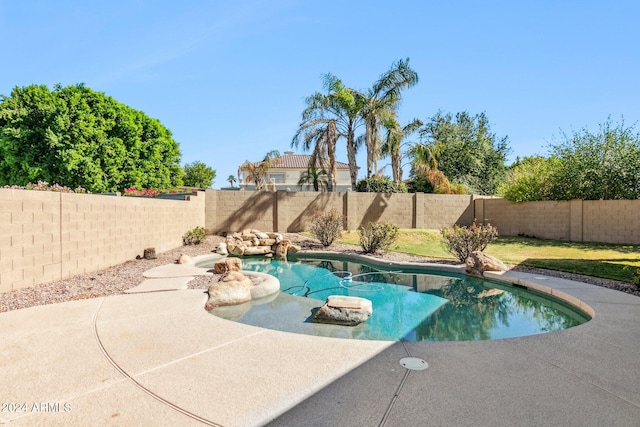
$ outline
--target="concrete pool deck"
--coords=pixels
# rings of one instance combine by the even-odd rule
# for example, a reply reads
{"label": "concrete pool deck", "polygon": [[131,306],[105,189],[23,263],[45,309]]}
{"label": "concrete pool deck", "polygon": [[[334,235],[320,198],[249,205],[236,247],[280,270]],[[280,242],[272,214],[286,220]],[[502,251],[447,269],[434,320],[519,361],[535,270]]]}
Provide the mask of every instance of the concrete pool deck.
{"label": "concrete pool deck", "polygon": [[[220,319],[203,310],[207,295],[201,290],[172,290],[126,294],[29,308],[0,314],[0,425],[147,425],[300,426],[391,426],[454,425],[493,426],[535,425],[590,426],[640,426],[640,297],[573,281],[509,272],[500,276],[532,285],[539,284],[568,299],[585,303],[596,312],[592,321],[564,331],[526,337],[491,341],[411,343],[349,340],[293,334],[254,327]],[[421,358],[430,365],[427,370],[407,370],[398,363],[406,356]],[[184,286],[184,279],[178,278],[175,286]],[[164,283],[171,290],[171,280]]]}

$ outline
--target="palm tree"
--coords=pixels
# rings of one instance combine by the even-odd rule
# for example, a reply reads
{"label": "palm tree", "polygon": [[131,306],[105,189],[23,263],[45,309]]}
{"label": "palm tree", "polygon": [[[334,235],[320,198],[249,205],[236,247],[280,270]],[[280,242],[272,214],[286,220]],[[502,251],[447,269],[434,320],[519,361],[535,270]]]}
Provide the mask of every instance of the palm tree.
{"label": "palm tree", "polygon": [[432,170],[438,170],[438,159],[444,147],[441,142],[437,142],[426,144],[421,142],[411,146],[409,153],[412,159],[411,175],[423,175]]}
{"label": "palm tree", "polygon": [[233,175],[229,175],[227,179],[227,182],[229,182],[231,188],[234,188],[234,183],[237,182],[236,177]]}
{"label": "palm tree", "polygon": [[303,185],[312,185],[316,193],[321,190],[324,191],[328,188],[328,175],[325,169],[318,170],[314,165],[310,164],[307,171],[303,172],[297,184],[298,184],[302,191]]}
{"label": "palm tree", "polygon": [[335,185],[337,172],[335,161],[335,154],[336,144],[339,136],[337,131],[335,119],[313,118],[302,122],[292,141],[292,146],[296,146],[302,143],[305,150],[310,150],[313,146],[313,152],[310,158],[309,167],[328,169],[328,191],[331,192],[335,190]]}
{"label": "palm tree", "polygon": [[256,191],[259,191],[263,189],[266,183],[265,177],[267,170],[280,160],[280,153],[276,150],[272,150],[266,154],[262,161],[253,163],[248,161],[246,161],[239,167],[238,176],[244,175],[244,185],[254,182]]}
{"label": "palm tree", "polygon": [[[323,84],[326,94],[316,92],[306,99],[307,106],[303,112],[301,124],[292,141],[292,146],[298,146],[301,142],[306,150],[314,146],[315,157],[320,160],[326,159],[329,167],[329,191],[333,191],[336,176],[335,165],[335,147],[339,138],[346,138],[347,152],[352,186],[355,190],[358,169],[356,157],[360,139],[356,138],[356,130],[362,123],[361,111],[363,103],[363,97],[358,92],[343,85],[340,79],[329,73],[323,76]],[[315,167],[315,163],[309,163]]]}
{"label": "palm tree", "polygon": [[403,173],[402,168],[402,147],[404,138],[418,130],[423,124],[419,119],[415,118],[402,128],[394,116],[394,118],[385,122],[384,126],[387,130],[384,142],[381,148],[382,153],[390,156],[391,162],[393,180],[397,183],[402,182],[402,177]]}
{"label": "palm tree", "polygon": [[365,140],[367,151],[367,178],[377,174],[377,162],[380,157],[380,125],[393,119],[397,108],[400,102],[402,89],[414,86],[418,81],[418,75],[409,65],[409,57],[405,60],[400,60],[392,64],[391,68],[378,79],[371,88],[366,91],[364,105],[361,112],[365,123]]}

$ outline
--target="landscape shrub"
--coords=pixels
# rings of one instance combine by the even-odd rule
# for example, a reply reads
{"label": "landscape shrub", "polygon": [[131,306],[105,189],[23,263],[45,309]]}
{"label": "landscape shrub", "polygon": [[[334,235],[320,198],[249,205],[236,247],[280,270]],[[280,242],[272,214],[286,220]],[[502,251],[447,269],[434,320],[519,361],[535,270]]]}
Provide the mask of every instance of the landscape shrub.
{"label": "landscape shrub", "polygon": [[123,196],[133,196],[138,197],[142,196],[147,197],[156,197],[159,195],[159,191],[154,189],[138,189],[134,187],[130,187],[132,188],[128,188],[124,189]]}
{"label": "landscape shrub", "polygon": [[197,245],[201,243],[206,237],[206,230],[202,227],[196,227],[191,230],[187,231],[182,237],[184,245]]}
{"label": "landscape shrub", "polygon": [[367,226],[361,227],[358,231],[360,238],[360,245],[365,253],[374,253],[379,250],[386,250],[396,241],[399,235],[399,228],[395,225],[387,222],[379,223],[370,222]]}
{"label": "landscape shrub", "polygon": [[330,246],[336,239],[340,238],[342,234],[344,218],[342,214],[334,208],[331,211],[318,214],[312,220],[310,231],[313,236],[319,240],[324,247]]}
{"label": "landscape shrub", "polygon": [[74,190],[66,186],[62,186],[58,184],[49,185],[49,183],[45,181],[39,181],[35,184],[28,182],[25,186],[11,185],[12,186],[6,185],[1,188],[12,189],[21,189],[39,191],[64,192],[62,193],[91,193],[83,187],[76,187]]}
{"label": "landscape shrub", "polygon": [[636,286],[640,288],[640,268],[637,268],[632,278],[632,283],[636,285]]}
{"label": "landscape shrub", "polygon": [[476,251],[483,251],[498,235],[497,229],[489,224],[483,225],[478,225],[474,222],[470,227],[462,226],[464,227],[455,226],[452,228],[443,228],[441,232],[446,249],[450,253],[456,257],[460,262],[464,263],[471,252]]}
{"label": "landscape shrub", "polygon": [[393,182],[388,176],[374,176],[369,178],[360,180],[356,185],[356,192],[363,192],[386,193],[406,193],[408,192],[406,184]]}

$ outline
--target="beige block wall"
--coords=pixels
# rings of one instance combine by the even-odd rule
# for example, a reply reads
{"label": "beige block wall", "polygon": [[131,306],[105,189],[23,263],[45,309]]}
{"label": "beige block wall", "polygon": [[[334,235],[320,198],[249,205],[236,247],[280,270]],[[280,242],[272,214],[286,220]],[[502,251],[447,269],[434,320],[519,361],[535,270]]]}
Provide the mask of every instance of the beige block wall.
{"label": "beige block wall", "polygon": [[[475,217],[474,212],[473,196],[469,195],[445,195],[416,193],[418,203],[422,206],[423,216],[422,221],[417,223],[417,228],[439,229],[445,227],[450,227],[455,224],[460,225],[471,225]],[[417,220],[421,220],[418,216]]]}
{"label": "beige block wall", "polygon": [[205,198],[203,192],[198,196],[191,196],[189,201],[152,199],[4,189],[0,189],[0,292],[15,290],[106,268],[134,258],[142,253],[146,247],[155,247],[157,252],[163,252],[181,245],[183,233],[197,226],[205,226]]}
{"label": "beige block wall", "polygon": [[640,200],[610,200],[604,201],[583,201],[583,240],[610,243],[640,244]]}
{"label": "beige block wall", "polygon": [[341,213],[343,212],[346,193],[293,192],[279,191],[277,194],[277,222],[274,231],[283,232],[296,232],[308,230],[313,217],[318,213],[327,212],[334,209]]}
{"label": "beige block wall", "polygon": [[347,229],[354,230],[366,225],[370,222],[382,222],[386,221],[396,225],[401,228],[413,228],[414,198],[414,194],[390,193],[370,193],[346,192],[347,206],[345,215],[347,216]]}
{"label": "beige block wall", "polygon": [[208,233],[232,232],[253,228],[266,231],[275,231],[275,206],[277,193],[271,192],[206,190],[207,205],[215,204],[215,211],[207,209],[207,217],[204,222]]}
{"label": "beige block wall", "polygon": [[61,278],[60,264],[61,260],[60,241],[61,232],[60,223],[60,207],[61,193],[30,191],[7,189],[0,189],[0,292],[5,292],[38,284],[53,281]]}
{"label": "beige block wall", "polygon": [[546,239],[569,240],[571,232],[570,228],[571,202],[565,201],[548,201],[517,203],[513,203],[503,199],[483,199],[475,203],[483,203],[484,221],[490,223],[496,227],[501,235],[513,236],[522,235]]}
{"label": "beige block wall", "polygon": [[354,230],[371,222],[380,222],[387,221],[403,228],[439,228],[455,224],[468,225],[473,222],[474,216],[473,196],[463,195],[404,194],[398,193],[385,194],[349,192],[339,193],[298,192],[279,191],[275,193],[269,192],[207,190],[206,227],[209,233],[236,231],[248,228],[286,232],[308,231],[310,222],[315,213],[336,209],[346,217],[346,229]]}

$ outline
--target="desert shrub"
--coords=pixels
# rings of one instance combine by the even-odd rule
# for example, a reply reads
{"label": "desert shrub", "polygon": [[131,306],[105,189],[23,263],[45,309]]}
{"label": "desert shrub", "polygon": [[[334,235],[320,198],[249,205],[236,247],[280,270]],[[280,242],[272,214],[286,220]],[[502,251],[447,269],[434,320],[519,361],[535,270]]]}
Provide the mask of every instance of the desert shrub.
{"label": "desert shrub", "polygon": [[387,222],[381,223],[376,223],[370,222],[367,226],[361,227],[358,231],[360,238],[360,245],[365,253],[374,253],[379,250],[386,250],[397,240],[399,233],[399,228],[395,225]]}
{"label": "desert shrub", "polygon": [[460,261],[464,263],[471,252],[476,251],[483,251],[498,235],[497,229],[489,224],[483,225],[478,225],[474,222],[470,227],[462,226],[464,227],[455,226],[452,228],[443,228],[441,232],[446,249]]}
{"label": "desert shrub", "polygon": [[191,230],[187,231],[182,237],[184,245],[197,245],[201,243],[206,237],[206,230],[202,227],[196,227]]}
{"label": "desert shrub", "polygon": [[331,211],[317,214],[312,221],[310,231],[312,235],[320,241],[322,245],[326,247],[331,245],[336,239],[340,238],[342,234],[344,217],[340,212],[333,208]]}

